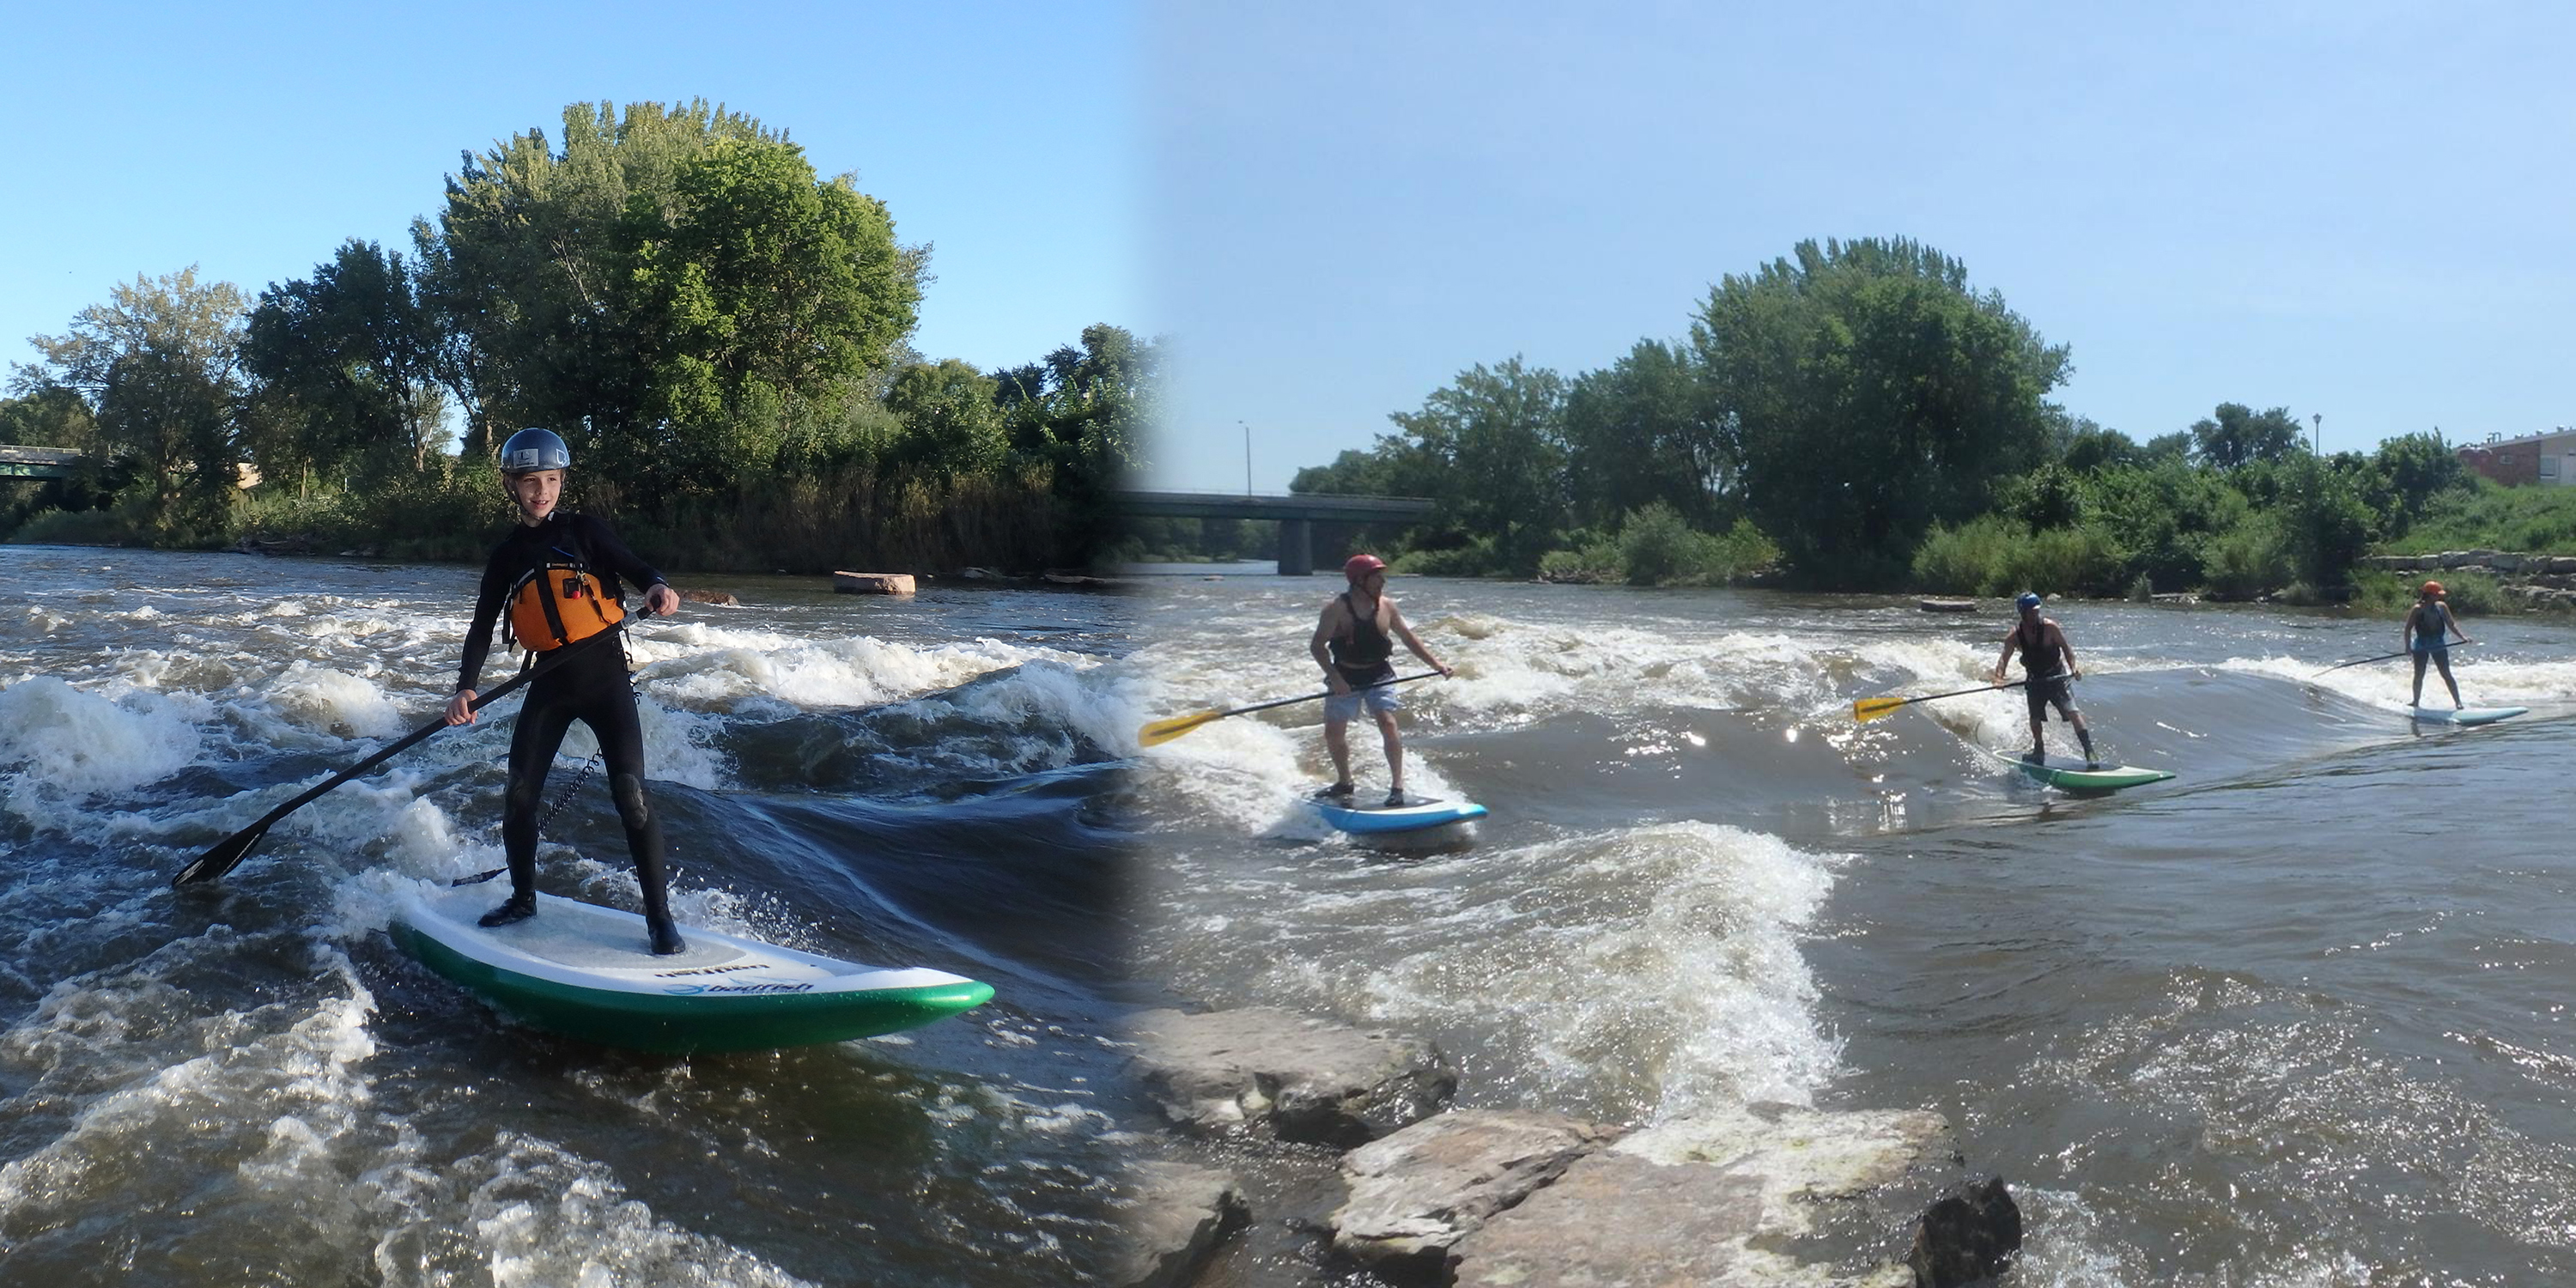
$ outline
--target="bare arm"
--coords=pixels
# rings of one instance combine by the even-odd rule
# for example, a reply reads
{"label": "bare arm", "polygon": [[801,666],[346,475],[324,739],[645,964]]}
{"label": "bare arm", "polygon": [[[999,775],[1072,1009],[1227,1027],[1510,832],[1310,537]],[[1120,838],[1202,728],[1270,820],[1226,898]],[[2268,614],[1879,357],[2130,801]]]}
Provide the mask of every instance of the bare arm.
{"label": "bare arm", "polygon": [[1992,681],[1999,684],[2003,681],[2013,651],[2014,637],[2013,633],[2006,633],[2002,649],[1990,677]]}
{"label": "bare arm", "polygon": [[1327,644],[1334,636],[1342,603],[1338,598],[1327,603],[1320,616],[1318,626],[1310,639],[1310,653],[1324,673],[1329,691],[1337,695],[1351,692],[1348,684],[1331,662]]}
{"label": "bare arm", "polygon": [[1418,658],[1446,677],[1454,674],[1454,670],[1434,657],[1421,642],[1403,619],[1399,608],[1388,602],[1390,632],[1398,639]]}

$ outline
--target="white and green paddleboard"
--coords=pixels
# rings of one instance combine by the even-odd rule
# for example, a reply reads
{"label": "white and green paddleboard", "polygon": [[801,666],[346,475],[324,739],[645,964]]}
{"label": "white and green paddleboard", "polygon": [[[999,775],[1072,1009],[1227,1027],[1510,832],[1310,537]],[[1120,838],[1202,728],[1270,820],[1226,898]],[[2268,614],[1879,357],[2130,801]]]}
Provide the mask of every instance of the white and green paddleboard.
{"label": "white and green paddleboard", "polygon": [[2122,766],[2093,769],[2081,768],[2081,762],[2030,760],[1985,748],[1989,754],[2021,771],[2032,779],[2069,792],[2084,793],[2105,793],[2171,779],[2176,776],[2171,772],[2132,766]]}
{"label": "white and green paddleboard", "polygon": [[2453,709],[2414,707],[2411,712],[2412,720],[2423,723],[2445,723],[2463,726],[2475,726],[2493,723],[2527,713],[2528,707],[2465,708]]}
{"label": "white and green paddleboard", "polygon": [[475,923],[497,900],[489,889],[469,888],[417,895],[397,914],[390,928],[395,941],[425,965],[507,1015],[537,1028],[609,1046],[660,1052],[747,1050],[836,1042],[911,1029],[978,1006],[994,995],[990,985],[934,969],[869,967],[696,927],[681,927],[689,949],[672,957],[652,955],[643,919],[636,914],[539,894],[537,915],[513,925],[485,930]]}

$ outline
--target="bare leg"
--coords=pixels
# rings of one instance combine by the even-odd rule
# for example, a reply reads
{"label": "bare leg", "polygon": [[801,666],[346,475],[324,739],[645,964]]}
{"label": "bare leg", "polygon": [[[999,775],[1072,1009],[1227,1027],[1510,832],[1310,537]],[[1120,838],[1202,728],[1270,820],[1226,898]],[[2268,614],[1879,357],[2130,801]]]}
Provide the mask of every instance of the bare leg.
{"label": "bare leg", "polygon": [[1325,729],[1325,743],[1335,771],[1335,785],[1346,784],[1352,781],[1349,766],[1349,752],[1347,728],[1347,721],[1326,720]]}
{"label": "bare leg", "polygon": [[[2427,662],[2430,656],[2429,652],[2424,650],[2415,650],[2412,655],[2413,671],[2413,695],[2409,705],[2421,707],[2421,690],[2425,675]],[[2447,662],[2445,658],[2444,674],[2447,679]]]}
{"label": "bare leg", "polygon": [[[2434,660],[2439,669],[2441,679],[2448,689],[2456,709],[2462,708],[2463,704],[2447,658],[2447,650],[2433,653]],[[2418,690],[2420,694],[2420,661],[2419,663]]]}
{"label": "bare leg", "polygon": [[2088,725],[2080,711],[2067,713],[2067,718],[2076,734],[2089,767],[2099,763],[2093,747]]}
{"label": "bare leg", "polygon": [[2032,750],[2031,757],[2035,760],[2044,760],[2044,715],[2033,717],[2030,723]]}
{"label": "bare leg", "polygon": [[1401,792],[1404,782],[1403,756],[1395,714],[1390,711],[1383,711],[1376,714],[1391,775],[1391,791]]}

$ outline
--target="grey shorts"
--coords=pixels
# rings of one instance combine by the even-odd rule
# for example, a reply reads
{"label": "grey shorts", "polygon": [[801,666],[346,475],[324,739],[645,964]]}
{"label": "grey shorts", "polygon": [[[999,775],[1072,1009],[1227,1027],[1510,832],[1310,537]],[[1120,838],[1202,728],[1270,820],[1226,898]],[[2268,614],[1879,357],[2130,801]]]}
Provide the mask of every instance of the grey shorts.
{"label": "grey shorts", "polygon": [[2029,681],[2024,688],[2031,724],[2043,723],[2048,706],[2055,706],[2063,722],[2071,722],[2078,712],[2073,702],[2069,678],[2062,676],[2050,679]]}
{"label": "grey shorts", "polygon": [[1363,709],[1372,715],[1393,713],[1399,709],[1395,686],[1387,682],[1363,688],[1355,685],[1352,693],[1328,695],[1324,701],[1324,716],[1327,721],[1335,723],[1347,722],[1357,717]]}

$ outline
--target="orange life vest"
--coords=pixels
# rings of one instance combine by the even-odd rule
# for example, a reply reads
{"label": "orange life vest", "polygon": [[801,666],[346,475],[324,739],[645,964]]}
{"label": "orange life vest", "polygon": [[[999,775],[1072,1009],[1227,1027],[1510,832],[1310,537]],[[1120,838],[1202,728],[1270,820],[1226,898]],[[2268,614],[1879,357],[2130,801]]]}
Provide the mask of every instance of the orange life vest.
{"label": "orange life vest", "polygon": [[605,594],[599,580],[578,562],[550,562],[523,575],[505,596],[507,633],[519,643],[539,653],[588,638],[624,620],[623,607]]}

